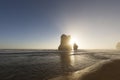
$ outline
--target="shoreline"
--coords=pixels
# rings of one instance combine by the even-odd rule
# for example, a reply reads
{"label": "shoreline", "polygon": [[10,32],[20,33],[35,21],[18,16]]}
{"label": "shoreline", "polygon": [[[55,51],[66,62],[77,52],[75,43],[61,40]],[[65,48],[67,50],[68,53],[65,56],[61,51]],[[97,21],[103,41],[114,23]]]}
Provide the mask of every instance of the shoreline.
{"label": "shoreline", "polygon": [[[85,68],[85,69],[80,70],[73,72],[68,73],[54,78],[48,79],[48,80],[120,80],[119,75],[116,74],[115,73],[118,73],[116,72],[114,72],[114,69],[118,71],[119,73],[120,69],[119,68],[114,68],[116,67],[120,66],[120,59],[116,59],[114,60],[106,60],[100,61],[97,63],[95,63],[95,64]],[[109,76],[109,75],[113,75],[114,74],[116,75],[114,76],[117,76],[116,79],[114,77],[114,79]],[[106,71],[106,68],[110,69],[108,68],[110,68],[111,71]],[[103,74],[107,73],[108,75],[101,75],[99,75],[103,73]]]}
{"label": "shoreline", "polygon": [[[59,53],[59,52],[47,51],[44,52],[44,53],[41,51],[37,53],[36,52],[31,53],[31,52],[27,54],[23,54],[24,52],[20,54],[1,54],[0,57],[0,65],[2,68],[1,67],[0,72],[1,74],[0,79],[4,80],[5,79],[10,79],[19,80],[17,79],[26,80],[90,80],[91,76],[92,76],[92,78],[91,80],[100,80],[96,78],[93,78],[94,76],[91,74],[97,74],[98,78],[99,76],[99,75],[98,75],[100,71],[99,71],[102,66],[108,64],[106,63],[114,62],[114,59],[120,59],[120,52],[106,51],[105,52],[101,51],[98,52],[94,51],[86,51],[80,52],[82,51],[73,52],[76,54],[70,54],[72,55],[65,54],[69,52],[67,52]],[[120,64],[120,61],[118,61],[117,65]],[[100,79],[103,80],[111,80],[109,79]],[[90,78],[88,79],[86,79],[86,76]],[[104,75],[100,75],[100,76],[102,76]],[[101,73],[103,73],[102,71]],[[103,70],[104,72],[104,69]]]}

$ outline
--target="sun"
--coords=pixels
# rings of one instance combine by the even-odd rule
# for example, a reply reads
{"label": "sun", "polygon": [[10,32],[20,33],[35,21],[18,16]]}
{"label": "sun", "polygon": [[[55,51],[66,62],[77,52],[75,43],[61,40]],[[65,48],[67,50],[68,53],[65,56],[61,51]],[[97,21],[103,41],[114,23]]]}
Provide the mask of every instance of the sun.
{"label": "sun", "polygon": [[77,39],[72,37],[71,36],[70,43],[72,45],[77,42]]}

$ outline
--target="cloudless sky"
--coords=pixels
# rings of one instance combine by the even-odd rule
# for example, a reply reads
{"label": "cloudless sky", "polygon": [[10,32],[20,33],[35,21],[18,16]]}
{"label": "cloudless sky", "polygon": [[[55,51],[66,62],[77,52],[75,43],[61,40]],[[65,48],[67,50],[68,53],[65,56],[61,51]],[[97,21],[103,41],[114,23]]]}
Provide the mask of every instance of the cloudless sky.
{"label": "cloudless sky", "polygon": [[120,0],[0,0],[0,47],[1,49],[10,48],[17,49],[15,48],[24,49],[57,49],[58,46],[60,42],[59,37],[60,39],[60,35],[64,33],[76,38],[76,41],[79,46],[80,49],[114,49],[117,42],[120,41]]}

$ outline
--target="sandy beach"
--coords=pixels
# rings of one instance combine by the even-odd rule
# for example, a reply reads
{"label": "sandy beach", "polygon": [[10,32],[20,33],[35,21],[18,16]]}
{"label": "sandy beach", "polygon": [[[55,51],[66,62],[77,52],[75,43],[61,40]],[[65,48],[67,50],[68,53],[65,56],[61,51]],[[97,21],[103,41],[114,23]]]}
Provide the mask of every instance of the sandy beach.
{"label": "sandy beach", "polygon": [[120,80],[120,75],[119,77],[120,73],[120,59],[116,59],[116,60],[109,61],[111,60],[105,61],[101,61],[97,63],[96,64],[86,68],[82,70],[71,73],[66,74],[55,78],[49,80]]}
{"label": "sandy beach", "polygon": [[[120,54],[119,54],[120,52],[119,51],[111,50],[91,50],[93,51],[87,50],[82,50],[74,52],[61,52],[53,50],[42,50],[38,51],[26,50],[27,51],[12,50],[8,51],[8,50],[6,51],[1,51],[0,56],[0,80],[100,80],[98,79],[103,80],[110,79],[109,80],[113,79],[113,78],[108,79],[111,77],[117,76],[116,73],[118,71],[117,75],[118,74],[119,74]],[[115,78],[120,78],[119,77],[116,77],[114,78],[116,80]]]}

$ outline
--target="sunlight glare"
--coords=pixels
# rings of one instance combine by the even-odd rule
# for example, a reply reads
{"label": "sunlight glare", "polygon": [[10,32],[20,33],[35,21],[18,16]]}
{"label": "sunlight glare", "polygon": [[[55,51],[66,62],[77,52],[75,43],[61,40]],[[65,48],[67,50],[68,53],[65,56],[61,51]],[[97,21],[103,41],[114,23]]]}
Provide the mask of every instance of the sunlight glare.
{"label": "sunlight glare", "polygon": [[75,43],[77,43],[77,39],[72,37],[71,36],[70,44],[73,45]]}

